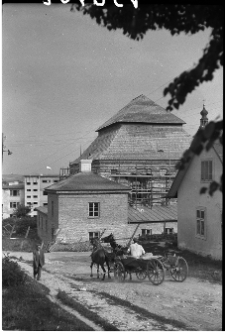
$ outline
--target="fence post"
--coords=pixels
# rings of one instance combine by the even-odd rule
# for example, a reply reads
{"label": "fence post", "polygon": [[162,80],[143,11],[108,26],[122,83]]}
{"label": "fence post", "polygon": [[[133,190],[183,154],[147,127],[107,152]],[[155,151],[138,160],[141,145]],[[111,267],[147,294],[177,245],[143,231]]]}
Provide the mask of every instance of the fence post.
{"label": "fence post", "polygon": [[12,230],[11,230],[9,238],[11,238],[12,235],[15,228],[15,225],[13,225]]}
{"label": "fence post", "polygon": [[25,238],[27,238],[29,233],[30,227],[29,225],[26,233]]}

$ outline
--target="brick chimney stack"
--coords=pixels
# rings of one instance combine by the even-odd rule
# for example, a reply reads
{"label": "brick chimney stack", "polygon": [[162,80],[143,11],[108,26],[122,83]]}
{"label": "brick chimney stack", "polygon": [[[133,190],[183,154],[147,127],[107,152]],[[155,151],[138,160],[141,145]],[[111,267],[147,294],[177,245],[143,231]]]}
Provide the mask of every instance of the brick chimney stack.
{"label": "brick chimney stack", "polygon": [[89,172],[93,171],[91,169],[92,159],[81,159],[80,162],[79,167],[79,171],[82,172]]}

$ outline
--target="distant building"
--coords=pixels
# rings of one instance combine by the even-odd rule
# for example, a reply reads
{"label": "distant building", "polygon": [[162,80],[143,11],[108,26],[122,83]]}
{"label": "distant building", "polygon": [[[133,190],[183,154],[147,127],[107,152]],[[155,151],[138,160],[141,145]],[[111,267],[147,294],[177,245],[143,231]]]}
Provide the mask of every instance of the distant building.
{"label": "distant building", "polygon": [[19,204],[23,204],[24,206],[25,200],[24,184],[16,180],[12,181],[3,181],[2,188],[2,217],[3,219],[14,216],[14,211],[18,206]]}
{"label": "distant building", "polygon": [[46,214],[42,207],[37,208],[38,214],[38,233],[42,239],[49,242],[56,241],[55,236],[58,229],[57,238],[59,240],[69,242],[87,241],[97,236],[106,228],[108,232],[114,232],[116,236],[121,238],[128,236],[127,224],[128,208],[128,196],[129,188],[108,180],[90,172],[90,161],[83,161],[80,172],[68,178],[61,181],[57,184],[53,184],[44,190],[48,193],[48,226],[45,230],[44,214]]}
{"label": "distant building", "polygon": [[[70,243],[87,241],[99,235],[105,230],[105,235],[113,233],[118,242],[126,245],[136,228],[136,235],[140,234],[144,235],[164,232],[168,233],[172,233],[176,232],[177,220],[177,209],[176,205],[164,206],[156,206],[151,209],[147,207],[141,209],[132,207],[128,203],[128,194],[131,190],[127,187],[95,174],[91,172],[91,160],[80,160],[80,172],[73,175],[45,189],[48,194],[48,207],[39,207],[36,209],[38,213],[37,222],[38,234],[45,244],[60,242]],[[137,230],[138,223],[140,224]]]}
{"label": "distant building", "polygon": [[221,144],[217,142],[213,146],[209,151],[203,150],[200,155],[192,154],[192,158],[186,165],[184,169],[179,171],[168,193],[168,198],[178,198],[178,247],[184,249],[206,256],[210,256],[215,259],[222,259],[222,193],[218,189],[211,197],[208,193],[200,194],[201,187],[209,187],[210,183],[214,180],[220,183],[220,178],[223,171],[223,148]]}
{"label": "distant building", "polygon": [[132,205],[144,205],[148,207],[158,204],[163,205],[167,204],[165,197],[177,172],[175,166],[181,157],[184,150],[188,149],[192,137],[186,133],[182,126],[186,123],[172,113],[167,111],[155,103],[144,95],[140,95],[132,101],[97,129],[98,136],[76,161],[70,162],[70,174],[75,174],[79,172],[79,163],[81,159],[87,159],[92,161],[92,172],[127,186],[131,189],[129,196],[129,203]]}
{"label": "distant building", "polygon": [[24,178],[25,200],[25,205],[27,206],[31,206],[32,210],[29,214],[31,216],[36,216],[37,214],[36,210],[35,209],[40,206],[47,206],[48,204],[48,198],[47,193],[45,190],[46,187],[59,181],[59,175],[25,175]]}

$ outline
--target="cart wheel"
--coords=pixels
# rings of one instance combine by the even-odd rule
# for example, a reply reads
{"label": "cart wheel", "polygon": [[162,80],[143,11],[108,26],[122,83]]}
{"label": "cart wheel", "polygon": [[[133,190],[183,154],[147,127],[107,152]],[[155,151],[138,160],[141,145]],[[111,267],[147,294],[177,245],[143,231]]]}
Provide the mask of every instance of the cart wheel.
{"label": "cart wheel", "polygon": [[136,275],[139,280],[144,280],[146,278],[147,274],[147,272],[143,270],[138,270],[140,271],[136,271]]}
{"label": "cart wheel", "polygon": [[116,262],[114,265],[114,275],[115,279],[119,281],[120,282],[124,281],[125,279],[126,272],[125,271],[123,264],[120,262]]}
{"label": "cart wheel", "polygon": [[147,274],[149,279],[154,285],[158,285],[161,284],[164,280],[164,271],[162,263],[157,259],[150,259],[147,265]]}
{"label": "cart wheel", "polygon": [[178,257],[177,260],[177,261],[174,266],[170,268],[170,272],[173,279],[178,282],[182,282],[186,279],[188,272],[188,265],[186,260],[182,257]]}

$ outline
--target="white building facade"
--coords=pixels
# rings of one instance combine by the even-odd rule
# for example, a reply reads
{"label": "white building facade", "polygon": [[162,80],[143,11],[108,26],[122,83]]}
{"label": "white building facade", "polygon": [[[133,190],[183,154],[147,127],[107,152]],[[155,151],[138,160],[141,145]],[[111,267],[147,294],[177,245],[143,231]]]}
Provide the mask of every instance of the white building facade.
{"label": "white building facade", "polygon": [[37,215],[37,211],[34,209],[41,206],[47,206],[48,204],[48,196],[45,190],[45,188],[59,181],[59,175],[25,175],[24,178],[25,201],[25,205],[31,207],[31,212],[28,214],[33,217]]}

